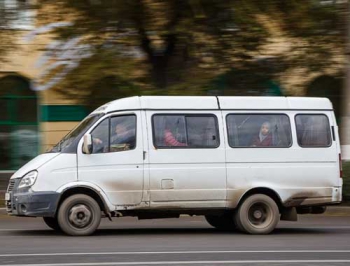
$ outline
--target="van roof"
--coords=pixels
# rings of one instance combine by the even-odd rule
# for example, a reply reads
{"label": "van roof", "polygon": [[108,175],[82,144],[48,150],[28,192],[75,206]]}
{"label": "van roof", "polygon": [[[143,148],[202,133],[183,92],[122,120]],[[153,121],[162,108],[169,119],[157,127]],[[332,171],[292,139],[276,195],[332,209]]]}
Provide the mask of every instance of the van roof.
{"label": "van roof", "polygon": [[303,97],[266,97],[262,96],[258,97],[214,96],[136,96],[134,97],[122,98],[108,103],[94,111],[107,113],[115,111],[145,109],[174,110],[190,109],[193,110],[217,110],[221,109],[226,110],[292,110],[333,110],[332,104],[329,99],[325,98]]}

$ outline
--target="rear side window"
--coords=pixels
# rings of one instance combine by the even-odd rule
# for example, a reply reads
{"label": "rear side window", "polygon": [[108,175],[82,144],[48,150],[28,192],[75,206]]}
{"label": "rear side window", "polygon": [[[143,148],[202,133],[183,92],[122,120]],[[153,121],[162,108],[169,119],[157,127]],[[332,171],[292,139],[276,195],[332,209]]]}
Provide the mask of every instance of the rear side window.
{"label": "rear side window", "polygon": [[299,146],[304,147],[329,147],[331,144],[331,133],[330,128],[329,121],[327,116],[322,114],[298,114],[295,118],[296,123],[297,137]]}
{"label": "rear side window", "polygon": [[153,115],[153,127],[154,145],[158,148],[217,148],[219,145],[219,136],[216,116],[212,115],[162,115]]}
{"label": "rear side window", "polygon": [[229,143],[230,147],[235,148],[269,148],[273,147],[284,148],[290,147],[292,144],[291,129],[289,117],[283,114],[228,114],[226,119]]}

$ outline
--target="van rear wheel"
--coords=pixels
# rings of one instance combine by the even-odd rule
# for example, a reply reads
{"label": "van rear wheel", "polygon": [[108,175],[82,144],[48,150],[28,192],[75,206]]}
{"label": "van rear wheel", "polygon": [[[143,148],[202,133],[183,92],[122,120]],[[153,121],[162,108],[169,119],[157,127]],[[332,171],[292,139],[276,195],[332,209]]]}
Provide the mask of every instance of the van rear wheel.
{"label": "van rear wheel", "polygon": [[234,230],[235,228],[235,224],[231,215],[223,214],[225,215],[205,215],[205,218],[206,220],[209,224],[217,229],[227,231]]}
{"label": "van rear wheel", "polygon": [[279,220],[279,211],[278,207],[276,203],[273,199],[266,195],[262,194],[254,194],[256,195],[249,196],[241,205],[236,212],[234,218],[237,228],[244,232],[251,234],[268,234],[272,232],[276,226]]}
{"label": "van rear wheel", "polygon": [[43,219],[46,225],[52,229],[56,231],[61,231],[61,227],[60,229],[57,218],[53,217],[43,217]]}
{"label": "van rear wheel", "polygon": [[69,235],[76,236],[84,236],[93,234],[98,227],[100,223],[101,217],[101,210],[97,202],[92,198],[86,195],[82,194],[76,194],[65,199],[61,205],[58,212],[58,223],[62,230],[64,232]]}

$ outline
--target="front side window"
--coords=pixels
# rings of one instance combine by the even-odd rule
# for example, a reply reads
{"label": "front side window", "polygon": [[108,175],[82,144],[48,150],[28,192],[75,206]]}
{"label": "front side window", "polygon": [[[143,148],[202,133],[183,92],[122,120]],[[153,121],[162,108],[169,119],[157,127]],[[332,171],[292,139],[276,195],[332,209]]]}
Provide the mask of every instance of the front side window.
{"label": "front side window", "polygon": [[125,151],[135,149],[136,145],[136,115],[127,115],[125,116],[121,116],[111,117],[104,120],[93,130],[91,134],[93,139],[93,153],[103,153]]}
{"label": "front side window", "polygon": [[227,126],[229,143],[230,147],[237,148],[241,148],[250,147],[248,148],[263,147],[267,148],[270,147],[286,148],[291,146],[292,142],[290,121],[288,116],[283,114],[229,114],[227,117]]}
{"label": "front side window", "polygon": [[153,125],[154,145],[158,148],[217,148],[219,145],[219,136],[216,116],[211,115],[153,115]]}
{"label": "front side window", "polygon": [[331,144],[331,135],[329,121],[327,116],[322,114],[300,114],[295,116],[297,134],[298,144],[302,147],[329,147]]}

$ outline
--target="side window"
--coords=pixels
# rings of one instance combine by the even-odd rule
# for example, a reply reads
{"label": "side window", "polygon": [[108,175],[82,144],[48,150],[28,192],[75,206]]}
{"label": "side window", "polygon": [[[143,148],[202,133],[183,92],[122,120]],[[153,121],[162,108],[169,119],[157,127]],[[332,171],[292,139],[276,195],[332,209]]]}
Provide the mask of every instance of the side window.
{"label": "side window", "polygon": [[226,119],[227,125],[229,144],[231,148],[243,148],[248,147],[252,148],[257,147],[270,147],[287,148],[291,146],[292,142],[290,121],[288,116],[283,114],[229,114]]}
{"label": "side window", "polygon": [[302,147],[329,147],[331,144],[331,135],[329,121],[327,116],[322,114],[299,114],[295,116],[297,134],[298,144]]}
{"label": "side window", "polygon": [[185,127],[185,117],[181,115],[182,116],[174,115],[153,115],[153,127],[154,143],[156,147],[170,147],[174,146],[181,147],[187,146],[187,133]]}
{"label": "side window", "polygon": [[110,147],[110,152],[122,151],[135,149],[136,145],[136,115],[129,115],[127,116],[119,116],[111,118]]}
{"label": "side window", "polygon": [[159,148],[181,147],[184,148],[217,148],[219,145],[219,136],[216,116],[211,115],[153,115],[153,125],[154,145]]}
{"label": "side window", "polygon": [[99,153],[116,152],[130,150],[135,149],[136,145],[136,115],[129,115],[127,116],[120,116],[108,118],[104,120],[93,130],[91,134],[93,139],[93,153]]}
{"label": "side window", "polygon": [[188,137],[188,142],[190,146],[195,147],[211,148],[219,146],[218,131],[216,124],[216,120],[214,116],[206,117],[186,117]]}
{"label": "side window", "polygon": [[93,130],[91,134],[93,139],[93,148],[92,153],[101,153],[108,152],[109,134],[109,123],[110,119],[106,118]]}

